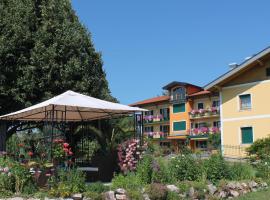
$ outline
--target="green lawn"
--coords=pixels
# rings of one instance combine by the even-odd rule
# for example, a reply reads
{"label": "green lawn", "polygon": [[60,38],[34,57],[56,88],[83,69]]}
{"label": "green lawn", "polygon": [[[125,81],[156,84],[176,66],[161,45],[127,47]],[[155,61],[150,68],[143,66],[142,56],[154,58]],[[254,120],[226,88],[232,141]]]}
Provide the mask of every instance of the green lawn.
{"label": "green lawn", "polygon": [[237,198],[237,200],[269,200],[270,198],[270,189],[266,190],[265,190],[257,192],[252,192],[245,195],[241,197]]}

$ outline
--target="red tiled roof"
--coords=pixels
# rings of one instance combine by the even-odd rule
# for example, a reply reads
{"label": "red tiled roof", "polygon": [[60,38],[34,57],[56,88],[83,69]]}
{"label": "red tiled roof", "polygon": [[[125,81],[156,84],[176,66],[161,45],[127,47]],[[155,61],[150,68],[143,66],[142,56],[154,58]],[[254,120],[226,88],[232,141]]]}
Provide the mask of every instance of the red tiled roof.
{"label": "red tiled roof", "polygon": [[128,105],[131,106],[138,106],[142,105],[155,103],[160,102],[167,101],[171,98],[168,96],[158,96],[160,97],[156,97],[148,99],[138,102]]}
{"label": "red tiled roof", "polygon": [[211,94],[211,92],[206,90],[202,90],[204,91],[197,92],[190,95],[188,96],[191,97],[203,95]]}

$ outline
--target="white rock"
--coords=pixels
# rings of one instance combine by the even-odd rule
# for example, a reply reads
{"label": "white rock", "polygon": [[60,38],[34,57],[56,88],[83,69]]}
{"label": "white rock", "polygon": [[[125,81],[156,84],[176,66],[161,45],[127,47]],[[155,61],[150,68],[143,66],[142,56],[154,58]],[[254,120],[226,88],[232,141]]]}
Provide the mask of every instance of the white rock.
{"label": "white rock", "polygon": [[117,194],[115,195],[116,199],[117,200],[127,200],[127,196],[124,194]]}
{"label": "white rock", "polygon": [[179,191],[180,191],[178,187],[174,185],[168,185],[166,186],[167,188],[170,192],[174,192],[179,193]]}
{"label": "white rock", "polygon": [[249,187],[251,188],[255,188],[259,185],[254,181],[252,181],[248,183]]}
{"label": "white rock", "polygon": [[114,191],[109,191],[105,193],[105,200],[116,200],[114,193]]}
{"label": "white rock", "polygon": [[143,194],[143,196],[144,200],[150,200],[149,196],[147,195],[149,194]]}
{"label": "white rock", "polygon": [[239,192],[238,192],[234,190],[230,190],[230,194],[234,197],[238,197],[239,196]]}
{"label": "white rock", "polygon": [[121,188],[119,188],[115,190],[115,193],[118,194],[126,194],[126,190]]}
{"label": "white rock", "polygon": [[214,195],[217,190],[217,187],[212,184],[210,184],[207,186],[210,194],[213,195]]}
{"label": "white rock", "polygon": [[194,197],[195,191],[193,187],[192,186],[189,190],[189,197],[192,198]]}
{"label": "white rock", "polygon": [[83,195],[79,193],[78,194],[74,194],[72,195],[72,199],[76,200],[80,200],[83,199]]}

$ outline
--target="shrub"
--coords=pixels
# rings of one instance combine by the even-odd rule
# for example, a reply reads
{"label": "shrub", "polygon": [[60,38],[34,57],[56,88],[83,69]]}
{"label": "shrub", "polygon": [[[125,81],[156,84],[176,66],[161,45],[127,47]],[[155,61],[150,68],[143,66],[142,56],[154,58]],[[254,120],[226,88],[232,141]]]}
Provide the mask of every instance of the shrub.
{"label": "shrub", "polygon": [[213,182],[213,183],[217,183],[219,180],[224,179],[229,179],[231,178],[230,169],[228,164],[220,154],[215,154],[217,155],[212,155],[209,159],[204,161],[204,167],[206,174],[207,179]]}
{"label": "shrub", "polygon": [[143,196],[140,190],[127,190],[127,194],[129,198],[129,199],[134,200],[144,200]]}
{"label": "shrub", "polygon": [[144,184],[149,184],[151,183],[153,170],[152,167],[153,157],[149,155],[146,155],[139,163],[138,165],[136,174],[139,178]]}
{"label": "shrub", "polygon": [[105,199],[103,194],[98,193],[96,192],[88,191],[84,193],[84,197],[89,198],[92,200],[101,200]]}
{"label": "shrub", "polygon": [[260,178],[267,179],[269,180],[270,178],[270,159],[265,159],[260,161],[254,166],[256,166],[256,170],[257,170],[256,176]]}
{"label": "shrub", "polygon": [[122,188],[127,190],[131,189],[132,190],[140,190],[142,188],[143,184],[139,177],[137,177],[134,173],[130,173],[125,176],[121,174],[118,175],[113,178],[112,183],[112,189]]}
{"label": "shrub", "polygon": [[165,200],[180,200],[179,194],[175,192],[168,192],[167,199]]}
{"label": "shrub", "polygon": [[171,171],[171,176],[180,181],[188,180],[191,181],[202,179],[203,171],[200,161],[197,160],[190,155],[182,155],[175,158],[172,158],[172,159],[169,164],[169,168]]}
{"label": "shrub", "polygon": [[247,149],[248,154],[252,157],[251,158],[255,157],[255,159],[259,159],[261,160],[268,159],[270,155],[270,137],[266,137],[268,138],[265,138],[257,140],[248,148]]}
{"label": "shrub", "polygon": [[50,182],[51,187],[52,187],[49,193],[54,196],[67,197],[68,197],[73,193],[80,193],[85,191],[85,175],[83,172],[79,171],[75,168],[67,171],[65,170],[59,170],[58,174],[59,175],[55,177],[51,177]]}
{"label": "shrub", "polygon": [[100,182],[95,182],[97,183],[92,183],[86,186],[86,192],[90,192],[101,193],[105,192],[109,190],[109,186],[105,186],[104,184]]}
{"label": "shrub", "polygon": [[251,179],[255,177],[255,172],[252,166],[246,163],[234,163],[230,166],[231,178],[233,180],[244,180]]}
{"label": "shrub", "polygon": [[163,184],[167,183],[171,183],[176,182],[170,177],[172,177],[170,173],[168,168],[168,164],[167,164],[165,159],[163,158],[159,158],[155,160],[153,160],[152,165],[152,183],[163,183]]}
{"label": "shrub", "polygon": [[122,172],[126,174],[126,173],[130,172],[134,172],[136,170],[137,164],[142,158],[142,155],[145,150],[147,146],[147,143],[144,144],[142,148],[141,146],[140,148],[139,141],[140,140],[132,139],[118,145],[117,151],[118,149],[118,154],[119,166]]}
{"label": "shrub", "polygon": [[149,185],[146,188],[146,192],[149,196],[150,199],[157,200],[166,200],[168,193],[166,186],[162,185],[163,184],[154,183]]}

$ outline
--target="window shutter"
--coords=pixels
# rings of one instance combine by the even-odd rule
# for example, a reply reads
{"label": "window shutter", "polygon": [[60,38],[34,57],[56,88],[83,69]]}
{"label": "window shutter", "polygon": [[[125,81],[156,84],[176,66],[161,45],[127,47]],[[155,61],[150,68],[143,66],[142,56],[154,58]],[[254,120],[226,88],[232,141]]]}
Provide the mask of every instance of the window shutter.
{"label": "window shutter", "polygon": [[185,103],[180,103],[182,104],[174,104],[173,107],[173,113],[185,112]]}
{"label": "window shutter", "polygon": [[241,128],[242,140],[242,144],[249,144],[253,143],[253,132],[252,127],[244,127],[246,128]]}
{"label": "window shutter", "polygon": [[181,131],[186,130],[186,122],[184,121],[180,122],[175,122],[173,123],[173,127],[174,131]]}

